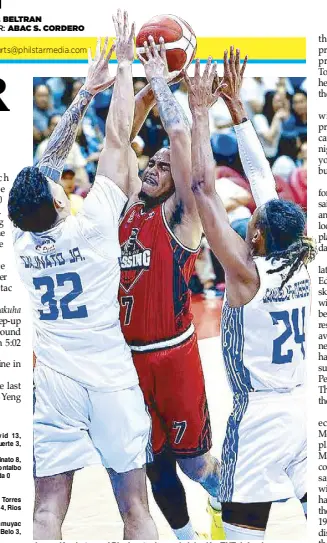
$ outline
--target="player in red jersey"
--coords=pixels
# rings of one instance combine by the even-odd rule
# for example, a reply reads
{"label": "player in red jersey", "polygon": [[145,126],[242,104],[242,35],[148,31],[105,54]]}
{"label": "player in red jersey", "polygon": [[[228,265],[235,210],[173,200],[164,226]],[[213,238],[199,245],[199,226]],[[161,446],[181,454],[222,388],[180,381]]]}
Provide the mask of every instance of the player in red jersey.
{"label": "player in red jersey", "polygon": [[163,40],[161,40],[160,54],[149,35],[149,45],[145,43],[146,60],[140,57],[151,89],[136,97],[134,127],[140,128],[151,105],[156,100],[162,122],[170,140],[170,148],[160,149],[151,159],[141,182],[134,152],[130,150],[130,181],[127,205],[121,221],[119,234],[122,253],[119,299],[121,306],[121,325],[125,338],[131,347],[142,390],[152,418],[155,461],[147,469],[156,501],[178,539],[195,539],[196,535],[189,520],[184,489],[176,471],[176,461],[185,474],[202,485],[210,495],[216,497],[219,485],[219,462],[210,454],[211,442],[211,431],[201,362],[192,318],[188,285],[199,250],[202,229],[191,188],[191,135],[189,125],[182,109],[170,91],[167,81],[168,73]]}

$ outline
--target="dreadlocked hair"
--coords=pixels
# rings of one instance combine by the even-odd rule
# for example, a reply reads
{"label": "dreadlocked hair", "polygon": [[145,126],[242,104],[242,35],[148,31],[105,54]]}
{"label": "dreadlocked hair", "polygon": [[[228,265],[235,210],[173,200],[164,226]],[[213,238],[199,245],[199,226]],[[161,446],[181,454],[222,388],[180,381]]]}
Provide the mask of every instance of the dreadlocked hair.
{"label": "dreadlocked hair", "polygon": [[42,232],[51,228],[55,222],[57,217],[57,213],[53,202],[53,198],[48,181],[44,174],[36,167],[25,167],[17,176],[9,193],[8,206],[8,214],[10,219],[14,225],[24,231],[35,232]]}
{"label": "dreadlocked hair", "polygon": [[287,275],[283,279],[281,288],[287,283],[297,270],[311,262],[315,257],[317,252],[314,239],[304,236],[306,221],[304,213],[298,205],[292,202],[278,199],[273,199],[266,203],[260,210],[256,226],[263,232],[265,239],[266,259],[272,259],[272,261],[280,261],[281,265],[279,267],[266,271],[270,274],[277,273],[289,268]]}

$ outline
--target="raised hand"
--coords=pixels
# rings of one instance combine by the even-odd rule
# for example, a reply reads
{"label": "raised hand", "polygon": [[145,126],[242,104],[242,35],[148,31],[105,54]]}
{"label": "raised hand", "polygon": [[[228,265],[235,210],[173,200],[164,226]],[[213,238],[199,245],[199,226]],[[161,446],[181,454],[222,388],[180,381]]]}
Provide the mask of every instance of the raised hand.
{"label": "raised hand", "polygon": [[88,72],[84,86],[84,89],[88,91],[90,94],[94,95],[110,87],[114,82],[115,78],[110,75],[108,64],[115,47],[114,43],[106,55],[109,40],[107,36],[101,51],[101,39],[97,38],[96,52],[93,60],[92,57],[91,49],[88,50]]}
{"label": "raised hand", "polygon": [[190,79],[186,72],[184,75],[189,95],[189,103],[192,114],[198,110],[209,109],[217,100],[222,93],[226,86],[225,82],[220,82],[217,73],[217,63],[212,64],[212,57],[209,56],[202,78],[200,72],[200,62],[198,58],[196,61],[194,78]]}
{"label": "raised hand", "polygon": [[116,54],[118,62],[119,63],[126,61],[132,63],[134,59],[134,47],[135,27],[135,23],[132,23],[130,31],[129,29],[128,14],[125,10],[123,16],[120,9],[118,9],[117,16],[113,16],[113,20],[115,28],[116,34],[116,43],[115,41]]}
{"label": "raised hand", "polygon": [[226,86],[221,94],[227,106],[232,102],[240,99],[240,92],[242,84],[244,72],[245,70],[248,58],[246,55],[242,67],[240,65],[240,50],[236,48],[236,55],[234,55],[234,46],[230,46],[230,57],[228,60],[228,52],[229,51],[225,50],[224,55],[224,74],[223,81]]}
{"label": "raised hand", "polygon": [[161,37],[159,40],[159,53],[158,50],[158,46],[156,45],[152,36],[149,36],[147,41],[144,42],[144,51],[146,58],[139,54],[138,53],[138,57],[144,67],[146,78],[150,82],[152,78],[159,77],[163,77],[167,80],[169,79],[169,75],[166,56],[166,52],[164,43],[164,39]]}

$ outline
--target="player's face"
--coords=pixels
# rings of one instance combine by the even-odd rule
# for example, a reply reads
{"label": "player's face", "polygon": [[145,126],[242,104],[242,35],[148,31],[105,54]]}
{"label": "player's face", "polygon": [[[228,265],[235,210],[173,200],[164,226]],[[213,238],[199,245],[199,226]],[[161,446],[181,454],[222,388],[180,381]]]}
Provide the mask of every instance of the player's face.
{"label": "player's face", "polygon": [[60,219],[63,219],[70,215],[71,211],[71,206],[70,201],[65,193],[64,189],[60,184],[53,181],[49,179],[50,189],[54,199],[55,206],[57,210],[58,215]]}
{"label": "player's face", "polygon": [[158,198],[167,195],[167,199],[170,196],[174,188],[173,178],[171,174],[170,159],[170,150],[163,148],[156,153],[150,160],[146,169],[144,172],[142,180],[142,191],[148,196],[152,198]]}

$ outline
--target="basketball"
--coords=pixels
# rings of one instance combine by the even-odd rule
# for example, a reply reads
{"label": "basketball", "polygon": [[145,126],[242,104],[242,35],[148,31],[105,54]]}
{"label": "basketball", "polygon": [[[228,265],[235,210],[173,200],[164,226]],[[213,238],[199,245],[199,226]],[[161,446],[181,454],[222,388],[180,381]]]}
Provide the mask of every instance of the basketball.
{"label": "basketball", "polygon": [[196,37],[194,32],[188,23],[179,17],[171,15],[158,15],[150,20],[142,26],[136,38],[136,44],[137,52],[143,56],[144,50],[144,41],[147,41],[150,34],[154,39],[155,43],[159,45],[159,38],[163,36],[165,43],[166,53],[169,72],[178,71],[186,68],[190,64],[194,57],[196,52]]}

